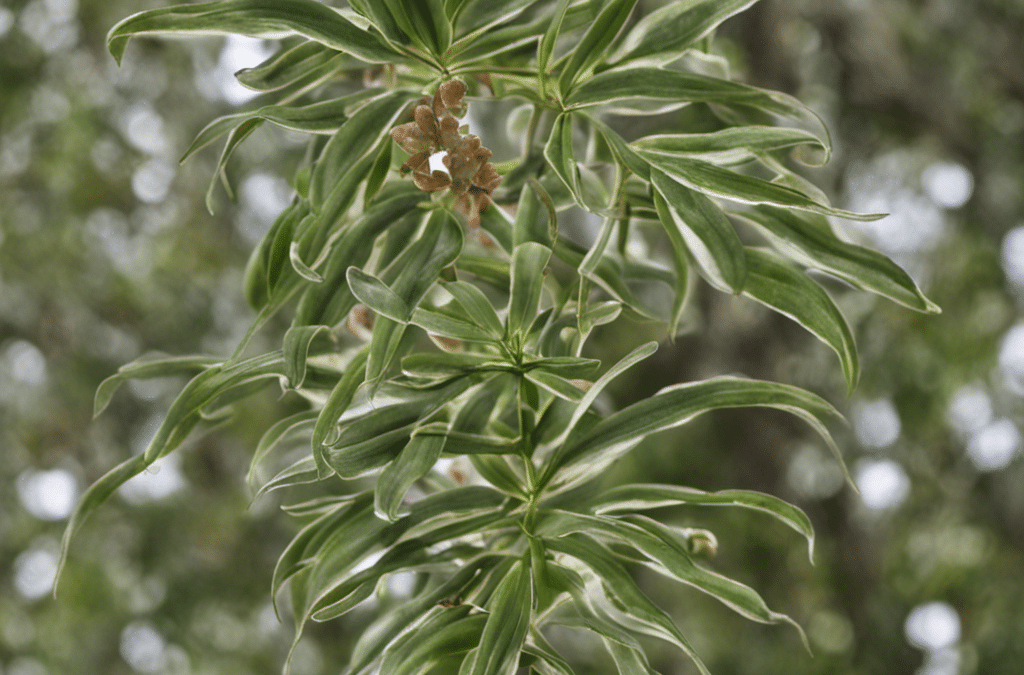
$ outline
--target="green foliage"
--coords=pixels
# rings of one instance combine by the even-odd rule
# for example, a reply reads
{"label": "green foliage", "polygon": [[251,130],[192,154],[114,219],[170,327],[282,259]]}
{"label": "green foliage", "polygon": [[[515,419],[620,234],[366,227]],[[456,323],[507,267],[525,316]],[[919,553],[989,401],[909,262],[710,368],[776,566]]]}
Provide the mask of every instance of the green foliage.
{"label": "green foliage", "polygon": [[[254,453],[253,466],[266,462],[282,437],[305,436],[310,451],[258,489],[313,483],[326,499],[301,513],[313,517],[283,552],[271,583],[273,598],[287,585],[298,636],[307,622],[341,617],[372,596],[391,574],[415,572],[419,581],[406,604],[388,609],[355,645],[347,673],[459,672],[477,675],[573,672],[542,633],[551,624],[595,633],[621,674],[651,672],[639,635],[663,638],[706,669],[670,617],[638,589],[624,565],[638,563],[712,596],[745,618],[764,623],[795,622],[770,608],[756,591],[699,563],[718,546],[709,532],[668,527],[635,511],[673,504],[730,505],[767,512],[814,542],[810,521],[800,509],[769,495],[738,490],[713,492],[667,485],[624,485],[593,498],[584,492],[645,438],[722,407],[768,407],[791,413],[812,425],[844,463],[828,429],[838,414],[824,399],[791,385],[727,376],[675,385],[603,417],[593,407],[612,379],[654,352],[656,343],[644,344],[599,376],[600,362],[583,357],[593,328],[627,316],[661,324],[672,339],[690,297],[690,266],[715,289],[749,297],[795,320],[837,352],[850,389],[857,383],[858,361],[852,331],[828,294],[806,271],[812,267],[922,312],[937,312],[905,273],[884,257],[839,240],[824,217],[877,219],[833,208],[814,192],[789,185],[788,150],[831,152],[828,135],[811,111],[788,96],[685,70],[679,59],[720,23],[752,2],[677,2],[626,29],[636,2],[355,2],[343,13],[311,0],[224,0],[141,12],[114,26],[108,44],[118,59],[133,35],[209,32],[260,35],[289,32],[306,40],[239,74],[240,82],[278,99],[252,112],[218,119],[202,131],[186,156],[227,134],[217,176],[237,146],[264,121],[313,135],[309,164],[300,171],[293,200],[250,257],[243,289],[259,316],[233,356],[156,358],[130,364],[102,384],[95,400],[98,414],[124,379],[201,371],[183,388],[146,452],[116,467],[87,492],[68,526],[65,542],[118,487],[176,448],[204,421],[219,418],[232,403],[275,381],[302,396],[309,407],[270,426]],[[523,154],[498,174],[481,140],[460,130],[464,92],[472,101],[485,99],[485,85],[497,99],[522,99],[534,107]],[[703,105],[718,116],[720,129],[695,133],[670,127],[628,143],[600,117],[609,111],[642,113],[667,106]],[[294,300],[295,310],[279,351],[244,358],[251,335]],[[558,218],[577,207],[606,217],[592,247],[570,241]],[[383,85],[337,95],[321,87],[342,69],[363,68],[373,78],[386,63]],[[666,237],[672,251],[671,270],[630,254],[629,237]],[[799,121],[811,131],[742,122],[754,112]],[[468,458],[478,485],[465,485],[466,474],[439,470],[439,459]],[[752,232],[765,232],[774,252],[744,245]],[[670,308],[644,301],[655,288],[672,292]],[[442,150],[448,172],[429,171],[425,157]]]}

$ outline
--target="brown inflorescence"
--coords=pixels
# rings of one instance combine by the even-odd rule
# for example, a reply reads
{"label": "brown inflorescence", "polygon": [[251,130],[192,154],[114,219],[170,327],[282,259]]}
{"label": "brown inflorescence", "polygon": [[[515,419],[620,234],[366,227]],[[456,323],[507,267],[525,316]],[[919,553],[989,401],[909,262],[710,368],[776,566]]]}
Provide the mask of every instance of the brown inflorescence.
{"label": "brown inflorescence", "polygon": [[[489,160],[492,154],[474,134],[460,134],[458,119],[465,115],[467,107],[463,99],[467,86],[460,80],[454,79],[441,84],[432,99],[426,95],[418,101],[413,111],[413,121],[391,129],[391,136],[395,143],[411,154],[400,170],[403,175],[411,173],[414,184],[422,191],[433,192],[448,189],[455,197],[454,208],[467,217],[470,227],[479,227],[481,212],[491,203],[490,194],[501,184],[501,178]],[[448,171],[430,170],[429,160],[432,155],[444,151],[443,162]]]}

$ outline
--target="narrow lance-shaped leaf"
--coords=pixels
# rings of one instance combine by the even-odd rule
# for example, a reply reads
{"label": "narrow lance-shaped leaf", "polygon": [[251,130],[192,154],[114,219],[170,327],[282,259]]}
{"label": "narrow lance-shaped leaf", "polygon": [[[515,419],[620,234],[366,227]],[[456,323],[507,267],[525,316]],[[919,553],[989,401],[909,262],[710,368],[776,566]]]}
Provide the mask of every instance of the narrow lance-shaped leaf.
{"label": "narrow lance-shaped leaf", "polygon": [[411,313],[410,308],[407,303],[378,278],[355,267],[350,267],[347,272],[347,280],[350,288],[357,299],[371,309],[381,315],[398,322],[407,322]]}
{"label": "narrow lance-shaped leaf", "polygon": [[756,249],[747,249],[748,275],[743,293],[780,313],[794,319],[831,347],[840,358],[849,391],[855,387],[859,373],[859,367],[857,351],[852,333],[843,315],[827,293],[804,273],[788,266],[772,256]]}
{"label": "narrow lance-shaped leaf", "polygon": [[262,461],[284,438],[298,430],[312,427],[317,417],[317,411],[303,411],[287,417],[277,422],[268,429],[261,438],[254,452],[246,478],[246,482],[250,485],[254,483],[257,471]]}
{"label": "narrow lance-shaped leaf", "polygon": [[476,325],[485,330],[494,338],[500,339],[504,331],[504,327],[492,304],[480,289],[470,283],[462,281],[448,282],[441,281],[441,286],[454,297],[457,302],[473,320]]}
{"label": "narrow lance-shaped leaf", "polygon": [[490,602],[490,612],[480,638],[479,650],[468,675],[514,675],[518,667],[519,655],[530,627],[534,593],[531,574],[528,567],[529,555],[527,550],[523,559],[516,563],[499,585]]}
{"label": "narrow lance-shaped leaf", "polygon": [[368,31],[361,30],[334,10],[314,0],[217,0],[219,1],[175,6],[144,11],[126,18],[112,28],[107,39],[111,54],[120,62],[128,42],[134,35],[160,33],[191,33],[238,34],[255,37],[282,32],[294,32],[333,48],[372,63],[390,62],[402,57]]}
{"label": "narrow lance-shaped leaf", "polygon": [[613,554],[601,544],[585,534],[571,534],[567,536],[548,539],[548,547],[555,551],[567,554],[577,559],[592,570],[600,578],[603,585],[625,608],[629,616],[649,629],[652,634],[678,647],[694,662],[702,674],[709,675],[707,668],[677,627],[669,615],[646,596],[623,566],[615,560]]}
{"label": "narrow lance-shaped leaf", "polygon": [[329,327],[322,326],[294,326],[286,332],[283,341],[284,367],[284,373],[292,390],[301,388],[306,378],[307,364],[310,348],[317,336],[324,335],[329,335]]}
{"label": "narrow lance-shaped leaf", "polygon": [[544,96],[547,82],[547,71],[549,62],[554,49],[555,43],[559,35],[566,12],[571,0],[560,0],[554,11],[553,18],[538,45],[537,66],[541,88],[541,95]]}
{"label": "narrow lance-shaped leaf", "polygon": [[259,118],[251,118],[243,121],[231,131],[219,158],[218,163],[206,193],[205,202],[209,214],[214,214],[213,199],[218,181],[222,184],[230,199],[234,199],[234,194],[228,181],[225,172],[226,165],[237,147],[265,122]]}
{"label": "narrow lance-shaped leaf", "polygon": [[654,569],[710,595],[748,619],[764,623],[786,622],[794,626],[803,638],[803,633],[798,624],[784,614],[772,611],[757,592],[743,584],[696,565],[685,548],[675,537],[670,528],[648,518],[638,516],[631,518],[629,522],[604,516],[591,516],[561,511],[553,511],[541,516],[538,532],[550,536],[557,536],[580,531],[592,532],[635,549],[655,563]]}
{"label": "narrow lance-shaped leaf", "polygon": [[635,61],[662,65],[678,59],[686,49],[715,29],[721,22],[753,5],[756,0],[691,0],[687,2],[673,2],[645,16],[629,32],[609,60],[616,66]]}
{"label": "narrow lance-shaped leaf", "polygon": [[369,349],[366,347],[357,352],[347,364],[341,378],[329,395],[317,418],[311,437],[312,451],[321,475],[325,475],[329,470],[324,454],[324,445],[330,433],[335,427],[338,421],[350,404],[358,388],[363,382],[365,375],[365,363]]}
{"label": "narrow lance-shaped leaf", "polygon": [[181,375],[191,371],[207,369],[221,363],[222,359],[206,356],[165,356],[151,353],[120,367],[116,373],[103,380],[97,388],[94,401],[94,417],[98,417],[108,405],[113,395],[123,382],[132,379],[148,379]]}
{"label": "narrow lance-shaped leaf", "polygon": [[573,151],[572,114],[563,113],[556,119],[547,144],[544,149],[544,156],[560,180],[570,192],[576,201],[581,204],[578,170]]}
{"label": "narrow lance-shaped leaf", "polygon": [[544,270],[551,256],[551,250],[535,242],[526,242],[517,247],[513,253],[512,266],[512,277],[508,309],[507,332],[509,336],[522,332],[530,326],[539,310],[544,277]]}
{"label": "narrow lance-shaped leaf", "polygon": [[570,54],[567,62],[563,65],[558,82],[559,90],[563,95],[569,93],[573,85],[595,65],[603,59],[608,48],[618,35],[636,4],[638,0],[611,0],[602,10]]}
{"label": "narrow lance-shaped leaf", "polygon": [[814,161],[803,152],[796,157],[806,163],[818,166],[828,161],[828,149],[817,136],[801,129],[782,127],[752,125],[728,128],[709,133],[661,134],[642,137],[629,144],[635,149],[664,154],[679,154],[716,164],[733,165],[752,161],[764,153],[793,148],[811,148],[819,155]]}
{"label": "narrow lance-shaped leaf", "polygon": [[611,513],[630,513],[640,510],[683,504],[733,506],[756,510],[769,514],[803,535],[807,539],[809,553],[813,563],[814,530],[809,518],[801,509],[772,495],[748,490],[723,490],[709,493],[694,488],[671,485],[645,484],[632,484],[615,487],[601,494],[592,507],[593,511],[599,515]]}
{"label": "narrow lance-shaped leaf", "polygon": [[342,61],[350,57],[315,41],[304,41],[292,48],[280,51],[255,67],[244,68],[235,73],[236,80],[245,87],[255,91],[265,92],[278,90],[336,64],[340,66]]}
{"label": "narrow lance-shaped leaf", "polygon": [[805,390],[785,384],[734,377],[717,377],[706,380],[667,387],[651,397],[620,410],[590,428],[581,437],[563,447],[556,460],[552,461],[541,481],[545,486],[558,473],[567,474],[559,482],[563,487],[590,477],[608,463],[633,448],[648,435],[683,424],[697,415],[714,409],[738,407],[768,407],[783,410],[799,417],[812,426],[829,446],[845,473],[846,467],[839,450],[827,429],[826,422],[832,418],[841,418],[838,412],[825,400]]}
{"label": "narrow lance-shaped leaf", "polygon": [[726,292],[739,293],[743,289],[747,274],[747,267],[745,250],[734,228],[720,207],[709,198],[674,181],[658,170],[652,168],[651,177],[655,190],[654,199],[656,210],[675,251],[681,256],[683,247],[691,255],[703,277],[716,288]]}
{"label": "narrow lance-shaped leaf", "polygon": [[124,461],[91,485],[83,494],[69,520],[62,537],[61,550],[54,583],[54,596],[66,561],[72,538],[91,514],[97,509],[118,489],[132,478],[146,470],[153,462],[141,454]]}
{"label": "narrow lance-shaped leaf", "polygon": [[374,509],[378,516],[393,522],[397,517],[398,510],[407,491],[415,481],[426,475],[438,460],[445,445],[445,435],[419,435],[414,433],[409,442],[395,460],[383,470],[377,480],[375,494]]}
{"label": "narrow lance-shaped leaf", "polygon": [[562,432],[554,443],[556,448],[560,448],[570,436],[580,421],[609,383],[634,365],[654,354],[659,346],[656,342],[649,342],[633,350],[614,365],[591,386],[579,402]]}
{"label": "narrow lance-shaped leaf", "polygon": [[705,194],[750,204],[767,204],[860,221],[869,221],[881,219],[885,214],[861,214],[831,207],[821,204],[795,189],[736,172],[708,163],[680,156],[643,152],[641,154],[660,170],[688,188]]}
{"label": "narrow lance-shaped leaf", "polygon": [[580,83],[565,101],[568,108],[575,109],[630,99],[647,99],[672,101],[676,103],[700,102],[753,107],[775,115],[797,120],[815,130],[816,135],[825,147],[831,147],[827,129],[816,114],[795,98],[781,93],[709,76],[668,69],[644,67],[632,67],[606,71]]}
{"label": "narrow lance-shaped leaf", "polygon": [[827,220],[822,217],[805,214],[796,214],[783,209],[765,206],[761,206],[736,215],[754,224],[768,236],[774,246],[803,264],[827,272],[858,288],[879,294],[914,310],[932,313],[940,312],[939,307],[925,297],[913,279],[901,268],[885,256],[875,251],[842,241],[833,232]]}

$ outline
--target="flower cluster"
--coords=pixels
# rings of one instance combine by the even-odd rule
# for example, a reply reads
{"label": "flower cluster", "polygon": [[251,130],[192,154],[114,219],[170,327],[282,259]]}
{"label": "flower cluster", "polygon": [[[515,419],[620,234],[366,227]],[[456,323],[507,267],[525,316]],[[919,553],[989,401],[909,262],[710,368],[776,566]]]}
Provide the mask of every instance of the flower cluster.
{"label": "flower cluster", "polygon": [[[433,98],[425,96],[418,101],[414,111],[414,121],[399,126],[391,130],[392,140],[412,155],[400,169],[403,174],[411,173],[415,185],[423,191],[432,192],[448,189],[456,197],[455,208],[467,217],[471,227],[479,226],[480,214],[490,203],[490,194],[501,184],[501,178],[488,160],[493,155],[474,134],[464,134],[458,120],[466,114],[466,103],[462,100],[467,86],[460,80],[454,79],[440,85]],[[442,160],[447,172],[439,170],[430,171],[429,158],[437,152],[446,152]]]}

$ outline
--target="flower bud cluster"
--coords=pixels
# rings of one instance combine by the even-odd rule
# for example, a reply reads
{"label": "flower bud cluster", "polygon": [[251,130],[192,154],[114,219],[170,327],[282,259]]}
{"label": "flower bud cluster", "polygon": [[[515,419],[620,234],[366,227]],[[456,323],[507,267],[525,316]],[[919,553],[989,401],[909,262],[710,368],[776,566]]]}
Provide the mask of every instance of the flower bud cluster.
{"label": "flower bud cluster", "polygon": [[[466,103],[462,100],[467,86],[460,80],[454,79],[440,85],[433,98],[425,96],[418,101],[413,113],[414,121],[396,127],[390,132],[393,141],[412,155],[399,170],[405,175],[411,172],[414,184],[422,191],[433,192],[448,189],[455,197],[455,208],[467,217],[471,227],[479,226],[480,214],[490,202],[489,194],[501,184],[501,178],[489,160],[492,154],[474,134],[463,134],[458,120],[466,114]],[[432,154],[445,152],[442,161],[448,172],[438,170],[430,171],[429,160]]]}

